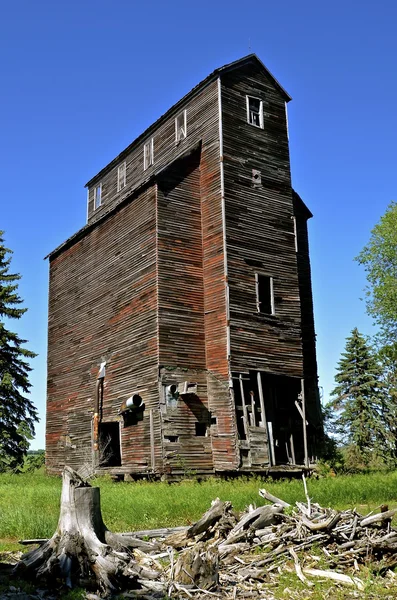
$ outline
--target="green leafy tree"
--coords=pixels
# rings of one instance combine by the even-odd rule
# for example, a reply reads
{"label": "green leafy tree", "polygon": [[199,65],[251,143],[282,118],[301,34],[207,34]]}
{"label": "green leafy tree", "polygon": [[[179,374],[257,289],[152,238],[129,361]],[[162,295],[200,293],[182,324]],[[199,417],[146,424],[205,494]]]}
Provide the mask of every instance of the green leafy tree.
{"label": "green leafy tree", "polygon": [[34,424],[38,419],[36,410],[32,403],[26,396],[31,386],[29,382],[28,375],[31,370],[28,360],[37,355],[23,347],[26,342],[8,328],[8,323],[14,319],[18,319],[26,312],[27,308],[21,308],[22,301],[17,292],[20,275],[9,272],[11,257],[11,251],[4,246],[3,232],[0,231],[0,469],[16,469],[23,465],[24,457],[29,446],[29,440],[34,434]]}
{"label": "green leafy tree", "polygon": [[337,372],[335,379],[337,385],[331,394],[331,399],[326,408],[326,415],[328,415],[328,429],[332,434],[336,435],[345,447],[354,448],[354,454],[360,456],[364,466],[368,466],[373,461],[375,456],[380,456],[388,453],[388,445],[385,436],[385,428],[384,415],[385,409],[381,378],[382,370],[374,354],[365,337],[355,327],[347,339],[345,349],[338,364]]}
{"label": "green leafy tree", "polygon": [[369,242],[360,253],[356,259],[365,268],[368,284],[366,289],[367,311],[374,319],[375,323],[379,326],[381,336],[385,343],[394,343],[397,338],[397,202],[392,202],[388,207],[386,212],[372,230]]}

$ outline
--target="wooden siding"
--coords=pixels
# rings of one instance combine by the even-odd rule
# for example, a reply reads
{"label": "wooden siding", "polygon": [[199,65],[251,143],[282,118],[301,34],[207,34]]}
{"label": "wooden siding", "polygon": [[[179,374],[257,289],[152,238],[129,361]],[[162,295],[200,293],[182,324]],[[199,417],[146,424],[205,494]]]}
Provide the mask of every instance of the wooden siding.
{"label": "wooden siding", "polygon": [[51,260],[49,306],[47,425],[47,466],[50,471],[60,471],[66,462],[75,468],[92,461],[91,426],[98,369],[102,359],[107,361],[103,398],[103,421],[119,420],[120,403],[134,392],[140,392],[146,407],[143,421],[134,426],[121,427],[123,465],[128,464],[131,471],[151,469],[150,452],[149,409],[153,407],[156,444],[155,453],[156,463],[161,466],[160,418],[158,401],[157,344],[156,235],[156,188],[151,187],[94,229],[81,240]]}
{"label": "wooden siding", "polygon": [[159,363],[162,365],[205,369],[204,301],[203,282],[203,260],[200,195],[200,153],[196,152],[187,159],[178,161],[163,173],[158,184],[158,262],[159,328]]}
{"label": "wooden siding", "polygon": [[[213,108],[217,106],[217,87],[216,82],[211,82],[199,93],[184,104],[176,114],[172,114],[169,118],[160,124],[157,130],[151,131],[147,138],[143,139],[141,144],[134,146],[126,157],[121,158],[119,162],[97,182],[90,187],[89,192],[88,219],[89,223],[97,220],[105,214],[109,212],[143,182],[148,179],[196,145],[203,138],[212,138],[215,113]],[[176,144],[175,138],[175,116],[184,110],[187,112],[187,137]],[[144,170],[144,144],[148,142],[153,138],[154,161],[153,165]],[[119,193],[117,189],[117,179],[118,167],[126,161],[126,185]],[[98,183],[102,183],[102,203],[100,208],[94,210],[94,188]]]}
{"label": "wooden siding", "polygon": [[[301,331],[301,314],[297,265],[294,236],[292,195],[290,175],[289,153],[284,100],[274,82],[254,64],[229,73],[222,77],[222,92],[226,213],[227,250],[230,294],[231,346],[231,362],[233,371],[246,372],[251,369],[299,377],[303,375]],[[275,314],[269,315],[257,312],[255,272],[271,276],[273,280]],[[263,100],[264,128],[255,127],[247,122],[246,94]],[[261,171],[261,184],[253,183],[252,169]]]}

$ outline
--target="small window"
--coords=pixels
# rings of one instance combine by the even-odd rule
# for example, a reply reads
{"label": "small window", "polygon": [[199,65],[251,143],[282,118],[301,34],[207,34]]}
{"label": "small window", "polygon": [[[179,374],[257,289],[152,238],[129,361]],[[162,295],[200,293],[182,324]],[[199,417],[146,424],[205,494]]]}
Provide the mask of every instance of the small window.
{"label": "small window", "polygon": [[259,170],[253,169],[252,170],[252,181],[253,185],[258,187],[261,186],[261,173]]}
{"label": "small window", "polygon": [[179,441],[179,436],[175,435],[164,435],[164,439],[166,442],[173,443],[178,443]]}
{"label": "small window", "polygon": [[294,231],[294,237],[295,247],[295,251],[298,252],[298,245],[297,228],[297,224],[296,217],[294,216],[292,216]]}
{"label": "small window", "polygon": [[94,188],[94,209],[96,209],[100,207],[101,206],[102,188],[102,184],[100,184]]}
{"label": "small window", "polygon": [[154,164],[154,145],[153,138],[151,138],[151,140],[144,145],[144,170],[149,169],[147,168]]}
{"label": "small window", "polygon": [[120,192],[126,185],[126,162],[122,163],[118,168],[118,182],[117,191]]}
{"label": "small window", "polygon": [[260,99],[247,96],[246,98],[247,108],[247,119],[248,123],[257,127],[263,128],[263,103]]}
{"label": "small window", "polygon": [[206,423],[196,422],[195,425],[195,435],[199,437],[205,437],[207,434],[207,425]]}
{"label": "small window", "polygon": [[187,127],[186,110],[185,110],[177,116],[175,120],[175,129],[176,141],[177,143],[187,137]]}
{"label": "small window", "polygon": [[256,286],[257,308],[258,312],[273,315],[275,311],[274,310],[273,280],[272,277],[256,273]]}

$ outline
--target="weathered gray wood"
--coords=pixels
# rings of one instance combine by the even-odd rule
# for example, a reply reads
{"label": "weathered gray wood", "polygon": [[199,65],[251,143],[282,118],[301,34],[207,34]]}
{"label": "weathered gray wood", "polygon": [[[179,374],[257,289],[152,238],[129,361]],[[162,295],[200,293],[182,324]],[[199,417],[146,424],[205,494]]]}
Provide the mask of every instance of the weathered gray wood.
{"label": "weathered gray wood", "polygon": [[188,537],[193,537],[205,531],[222,517],[225,513],[231,506],[230,502],[224,502],[218,499],[216,499],[212,504],[210,509],[203,515],[199,521],[198,521],[188,529],[187,534]]}
{"label": "weathered gray wood", "polygon": [[273,495],[265,489],[261,488],[259,491],[259,495],[263,498],[268,500],[275,504],[277,504],[284,507],[285,508],[289,508],[291,505],[283,500]]}
{"label": "weathered gray wood", "polygon": [[374,523],[392,518],[397,512],[397,509],[393,509],[391,510],[375,514],[365,518],[360,521],[360,525],[361,527],[365,527]]}
{"label": "weathered gray wood", "polygon": [[94,488],[85,483],[77,473],[66,466],[63,475],[59,522],[53,537],[39,547],[24,555],[15,568],[15,574],[43,578],[53,581],[60,573],[62,580],[67,587],[72,587],[81,580],[86,581],[87,577],[96,582],[99,587],[106,592],[117,589],[118,579],[122,575],[136,579],[138,575],[142,576],[145,571],[131,558],[131,554],[126,551],[128,547],[144,546],[146,551],[156,550],[156,545],[111,533],[104,524],[101,513],[99,488]]}

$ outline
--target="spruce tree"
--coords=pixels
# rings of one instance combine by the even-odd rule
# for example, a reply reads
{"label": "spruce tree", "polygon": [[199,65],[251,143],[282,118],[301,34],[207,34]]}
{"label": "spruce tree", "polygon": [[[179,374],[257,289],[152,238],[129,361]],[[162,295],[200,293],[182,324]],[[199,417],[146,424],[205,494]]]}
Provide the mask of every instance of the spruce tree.
{"label": "spruce tree", "polygon": [[36,409],[32,403],[26,396],[31,386],[29,382],[28,375],[31,370],[28,359],[35,357],[35,353],[23,347],[26,342],[8,328],[9,322],[14,319],[18,319],[28,310],[21,307],[22,301],[18,294],[18,282],[20,275],[9,272],[11,257],[11,251],[4,246],[3,232],[0,230],[0,471],[7,468],[16,469],[22,465],[24,457],[29,446],[28,440],[34,435],[34,424],[38,419]]}
{"label": "spruce tree", "polygon": [[347,339],[345,349],[338,364],[337,372],[335,379],[337,385],[331,394],[331,399],[327,407],[328,412],[333,411],[331,431],[337,434],[344,445],[354,448],[355,452],[361,459],[362,463],[366,465],[377,456],[387,454],[387,442],[385,438],[385,424],[383,420],[384,406],[381,377],[381,368],[365,337],[355,327]]}

